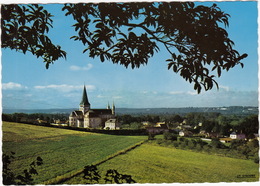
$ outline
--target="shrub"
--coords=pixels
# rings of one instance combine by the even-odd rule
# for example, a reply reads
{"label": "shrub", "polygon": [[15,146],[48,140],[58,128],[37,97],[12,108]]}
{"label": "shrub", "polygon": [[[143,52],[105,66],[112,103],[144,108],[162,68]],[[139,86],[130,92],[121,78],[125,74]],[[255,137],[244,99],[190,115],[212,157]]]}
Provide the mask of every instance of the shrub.
{"label": "shrub", "polygon": [[204,148],[203,147],[201,144],[197,143],[195,149],[199,151],[200,151]]}
{"label": "shrub", "polygon": [[180,137],[179,140],[180,141],[182,142],[186,139],[184,137]]}
{"label": "shrub", "polygon": [[174,134],[169,132],[164,132],[163,136],[164,134],[164,139],[167,140],[176,141],[177,139],[177,135]]}
{"label": "shrub", "polygon": [[173,145],[175,148],[179,147],[179,142],[175,141],[174,140]]}
{"label": "shrub", "polygon": [[210,144],[213,148],[223,148],[223,149],[227,147],[221,142],[220,142],[218,138],[213,138]]}
{"label": "shrub", "polygon": [[185,142],[180,142],[180,145],[179,145],[181,149],[185,149],[186,147],[186,146]]}
{"label": "shrub", "polygon": [[189,140],[187,139],[185,139],[184,142],[186,146],[188,146]]}
{"label": "shrub", "polygon": [[155,138],[155,134],[150,132],[148,134],[148,140],[154,140]]}
{"label": "shrub", "polygon": [[257,152],[254,156],[254,161],[255,163],[259,163],[259,154]]}
{"label": "shrub", "polygon": [[190,149],[196,148],[195,147],[197,143],[194,139],[190,140],[189,139],[188,146]]}

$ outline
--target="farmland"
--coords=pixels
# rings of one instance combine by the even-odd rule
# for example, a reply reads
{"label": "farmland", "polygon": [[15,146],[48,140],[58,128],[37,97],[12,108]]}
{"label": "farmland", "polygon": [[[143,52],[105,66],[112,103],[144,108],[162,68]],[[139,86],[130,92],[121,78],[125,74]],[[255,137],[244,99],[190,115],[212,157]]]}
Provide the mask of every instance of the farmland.
{"label": "farmland", "polygon": [[144,140],[147,137],[141,136],[119,136],[90,133],[68,130],[37,126],[8,122],[3,122],[3,152],[6,153],[12,151],[16,153],[16,158],[11,167],[17,174],[22,172],[38,155],[43,159],[44,163],[43,165],[37,168],[38,172],[40,176],[35,176],[35,183],[41,183],[47,180],[82,169],[86,165],[99,162],[104,159],[118,152]]}
{"label": "farmland", "polygon": [[[16,158],[11,167],[17,174],[22,172],[39,155],[43,160],[44,164],[37,168],[39,176],[35,176],[35,183],[45,183],[44,181],[50,180],[60,176],[69,175],[80,170],[86,165],[97,163],[109,157],[142,141],[148,138],[145,136],[122,136],[108,135],[45,127],[7,122],[3,122],[3,152],[6,153],[12,151],[16,152]],[[183,183],[206,182],[227,182],[258,181],[258,164],[251,161],[206,154],[191,151],[159,146],[152,143],[146,143],[131,151],[113,158],[97,166],[103,176],[106,170],[111,169],[117,169],[120,173],[131,175],[136,182],[141,183],[171,183],[176,182]],[[64,183],[69,184],[84,184],[86,180],[82,180],[82,175],[78,175]],[[244,178],[249,175],[253,175],[253,178]]]}
{"label": "farmland", "polygon": [[[251,161],[218,156],[199,153],[183,150],[158,146],[146,143],[134,150],[127,153],[127,154],[118,156],[98,166],[99,171],[104,175],[106,170],[111,169],[116,169],[118,172],[131,175],[136,182],[141,183],[189,183],[212,182],[253,182],[259,180],[258,164],[256,164]],[[82,179],[82,175],[80,175],[65,183],[68,184],[79,183],[84,184],[86,181]],[[256,178],[241,178],[241,176],[247,176],[247,174]]]}

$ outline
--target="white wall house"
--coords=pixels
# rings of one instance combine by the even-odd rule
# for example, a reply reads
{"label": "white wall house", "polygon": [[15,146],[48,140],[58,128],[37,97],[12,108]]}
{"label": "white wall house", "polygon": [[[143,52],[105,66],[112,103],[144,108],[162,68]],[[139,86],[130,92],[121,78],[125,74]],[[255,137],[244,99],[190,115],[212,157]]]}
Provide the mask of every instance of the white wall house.
{"label": "white wall house", "polygon": [[233,139],[245,139],[246,138],[245,134],[241,133],[237,134],[239,133],[233,132],[230,134],[230,138]]}
{"label": "white wall house", "polygon": [[119,123],[118,123],[116,119],[110,119],[105,122],[105,125],[104,129],[114,130],[119,129],[120,129]]}

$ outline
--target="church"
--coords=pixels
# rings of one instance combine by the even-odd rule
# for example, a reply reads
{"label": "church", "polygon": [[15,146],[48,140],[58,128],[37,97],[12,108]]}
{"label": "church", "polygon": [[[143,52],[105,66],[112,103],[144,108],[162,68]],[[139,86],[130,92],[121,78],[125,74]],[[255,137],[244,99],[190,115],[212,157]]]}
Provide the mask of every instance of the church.
{"label": "church", "polygon": [[[82,97],[81,101],[79,105],[79,110],[72,111],[69,117],[69,126],[75,127],[86,128],[110,129],[115,129],[119,128],[117,121],[115,118],[115,107],[114,102],[112,107],[111,109],[109,103],[106,109],[92,109],[88,100],[87,93],[85,85],[84,85]],[[108,126],[105,126],[107,122]]]}

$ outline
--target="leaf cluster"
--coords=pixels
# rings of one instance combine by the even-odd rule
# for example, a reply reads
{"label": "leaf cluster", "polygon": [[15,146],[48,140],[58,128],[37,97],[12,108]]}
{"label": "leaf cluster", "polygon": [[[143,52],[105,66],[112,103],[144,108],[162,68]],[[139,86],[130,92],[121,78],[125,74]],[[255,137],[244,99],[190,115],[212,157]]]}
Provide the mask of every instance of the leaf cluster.
{"label": "leaf cluster", "polygon": [[[118,173],[118,171],[113,169],[108,169],[106,173],[104,179],[106,184],[107,183],[114,183],[118,184],[127,183],[136,183],[132,178],[130,175],[127,175]],[[87,167],[86,165],[83,171],[83,178],[87,180],[87,183],[85,184],[92,184],[99,183],[101,178],[100,174],[99,173],[96,165],[88,165]]]}
{"label": "leaf cluster", "polygon": [[99,173],[96,166],[94,165],[87,165],[89,166],[85,166],[83,172],[84,176],[82,177],[88,181],[86,184],[90,184],[99,183],[99,181],[101,177],[99,174]]}
{"label": "leaf cluster", "polygon": [[62,57],[66,59],[66,52],[62,50],[59,45],[54,45],[51,40],[46,34],[49,32],[49,28],[52,27],[53,22],[51,18],[52,16],[47,10],[43,9],[43,7],[36,4],[28,5],[8,4],[10,5],[2,5],[1,10],[2,20],[1,18],[2,40],[2,48],[10,48],[10,49],[22,52],[26,55],[26,52],[30,52],[38,58],[41,57],[46,64],[46,68],[48,68],[50,63],[52,63]]}
{"label": "leaf cluster", "polygon": [[130,184],[131,183],[137,183],[132,179],[131,175],[127,175],[118,173],[118,171],[114,169],[108,169],[104,179],[105,181],[105,183],[109,183],[113,184],[114,183],[119,184],[126,183]]}
{"label": "leaf cluster", "polygon": [[240,61],[248,55],[246,54],[240,55],[237,51],[233,49],[234,42],[228,38],[228,34],[225,29],[229,24],[228,19],[230,16],[224,12],[215,4],[209,7],[201,5],[197,6],[192,2],[160,2],[156,3],[150,2],[145,2],[141,3],[103,3],[95,4],[91,3],[87,4],[65,4],[63,8],[66,16],[71,15],[76,22],[73,26],[78,34],[70,38],[80,41],[88,47],[83,52],[89,52],[89,57],[99,57],[102,62],[109,60],[114,63],[123,65],[127,68],[129,65],[133,68],[137,68],[148,63],[148,59],[151,57],[163,47],[172,56],[168,59],[164,59],[168,62],[168,68],[179,74],[187,81],[194,84],[194,88],[199,94],[202,88],[209,90],[213,88],[214,84],[218,87],[215,77],[220,77],[223,70],[228,70],[239,64],[243,65]]}
{"label": "leaf cluster", "polygon": [[[215,4],[211,6],[196,5],[192,2],[140,2],[138,3],[93,3],[65,4],[62,9],[65,13],[65,16],[72,16],[75,21],[74,27],[76,34],[70,38],[79,41],[86,46],[82,53],[88,52],[89,57],[95,58],[99,57],[101,62],[108,60],[115,64],[125,65],[125,67],[138,68],[142,65],[146,65],[151,57],[157,52],[163,49],[168,52],[170,57],[165,56],[162,60],[168,62],[168,69],[171,69],[190,83],[194,84],[194,88],[199,94],[203,88],[206,91],[219,86],[215,78],[220,77],[223,71],[228,71],[238,65],[244,66],[241,60],[248,56],[240,53],[234,49],[234,43],[229,37],[225,28],[229,25],[229,20],[230,15],[224,12]],[[23,5],[11,4],[9,5],[3,5],[1,11],[2,17],[1,21],[2,35],[2,48],[9,48],[25,53],[28,51],[37,56],[43,58],[47,69],[50,64],[62,57],[66,59],[66,52],[62,50],[59,45],[55,46],[46,34],[52,26],[52,15],[41,6],[36,4],[28,5]]]}
{"label": "leaf cluster", "polygon": [[3,170],[2,174],[3,178],[3,184],[6,185],[24,185],[33,184],[33,175],[38,175],[38,173],[36,169],[36,167],[42,165],[43,163],[43,161],[41,157],[37,157],[35,161],[34,161],[30,164],[28,169],[24,169],[23,174],[17,175],[16,176],[9,167],[11,163],[15,158],[14,155],[16,154],[13,152],[12,151],[10,155],[6,154],[3,154],[2,158],[3,166]]}

